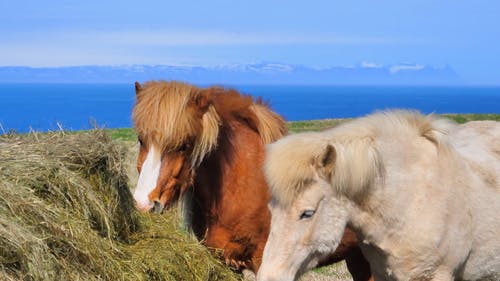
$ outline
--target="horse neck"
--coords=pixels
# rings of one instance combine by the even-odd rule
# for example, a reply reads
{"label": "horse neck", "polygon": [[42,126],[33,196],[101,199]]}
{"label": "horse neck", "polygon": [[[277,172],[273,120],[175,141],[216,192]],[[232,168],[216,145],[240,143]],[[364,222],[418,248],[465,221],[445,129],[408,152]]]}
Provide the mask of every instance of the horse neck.
{"label": "horse neck", "polygon": [[194,180],[195,198],[207,208],[216,204],[222,199],[223,178],[226,174],[226,170],[230,169],[233,156],[237,148],[231,143],[231,138],[238,133],[231,128],[224,127],[219,134],[217,148],[208,155],[202,162],[196,172],[195,178]]}
{"label": "horse neck", "polygon": [[245,163],[239,163],[236,158],[244,150],[249,150],[243,144],[246,142],[253,142],[253,146],[257,140],[263,151],[262,143],[258,134],[240,121],[234,120],[221,127],[218,140],[217,148],[204,159],[197,170],[194,180],[193,193],[193,204],[191,208],[193,214],[192,221],[194,226],[199,228],[196,232],[200,233],[204,230],[217,219],[221,206],[222,200],[224,200],[224,194],[235,192],[234,189],[241,187],[225,184],[223,182],[229,182],[238,176],[235,171],[237,166],[241,167]]}
{"label": "horse neck", "polygon": [[401,232],[401,228],[411,219],[411,214],[419,213],[420,208],[417,202],[425,202],[425,206],[434,206],[438,208],[458,199],[454,192],[459,186],[454,183],[456,178],[460,177],[465,173],[455,169],[456,165],[454,159],[446,155],[436,153],[436,149],[434,144],[423,138],[419,138],[411,142],[407,141],[396,144],[385,140],[380,142],[377,148],[381,154],[384,162],[384,176],[375,180],[361,201],[352,203],[350,217],[353,227],[368,236],[367,240],[376,243],[382,241],[395,232]]}

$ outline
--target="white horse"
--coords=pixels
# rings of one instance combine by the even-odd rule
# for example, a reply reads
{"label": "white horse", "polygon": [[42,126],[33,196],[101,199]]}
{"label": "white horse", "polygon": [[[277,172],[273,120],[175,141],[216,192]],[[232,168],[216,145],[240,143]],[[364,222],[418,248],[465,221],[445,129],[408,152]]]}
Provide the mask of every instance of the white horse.
{"label": "white horse", "polygon": [[408,111],[387,111],[355,120],[326,131],[291,135],[268,146],[265,171],[273,196],[269,205],[272,213],[271,232],[265,247],[262,266],[258,274],[258,281],[283,280],[297,280],[300,275],[314,266],[321,257],[335,250],[347,224],[357,232],[363,253],[370,263],[375,280],[500,280],[500,123],[491,121],[473,122],[458,126],[449,121]]}

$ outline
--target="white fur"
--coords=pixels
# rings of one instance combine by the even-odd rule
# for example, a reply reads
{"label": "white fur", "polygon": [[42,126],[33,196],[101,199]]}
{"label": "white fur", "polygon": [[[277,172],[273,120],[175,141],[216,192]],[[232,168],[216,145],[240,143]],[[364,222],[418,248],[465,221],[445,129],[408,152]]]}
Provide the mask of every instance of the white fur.
{"label": "white fur", "polygon": [[[500,122],[477,122],[457,127],[444,121],[424,117],[416,113],[398,111],[379,113],[318,134],[297,134],[272,144],[266,157],[266,172],[273,194],[270,206],[272,215],[271,232],[264,251],[263,262],[258,274],[258,281],[283,280],[295,280],[326,253],[335,250],[346,225],[350,225],[357,233],[363,253],[369,261],[376,280],[500,280],[500,220],[497,215],[500,210]],[[346,157],[364,159],[371,162],[362,165],[375,166],[374,173],[367,173],[366,185],[361,189],[350,181],[339,181],[336,176],[345,177],[347,171],[360,175],[355,161],[346,161]],[[295,175],[275,174],[294,164],[305,166],[309,162],[314,173],[301,173],[308,176],[305,186],[297,187],[272,186],[284,183],[303,183]],[[334,146],[337,154],[330,174],[315,162],[328,145]],[[362,154],[372,151],[377,152],[368,157],[344,154],[353,144],[359,146],[359,139],[369,137],[368,149],[355,149]],[[306,149],[317,154],[299,160],[293,155],[303,144],[318,145],[318,149]],[[309,219],[299,219],[304,210],[314,210],[315,214]],[[281,170],[276,166],[281,159],[290,159]],[[291,194],[294,200],[282,200]]]}
{"label": "white fur", "polygon": [[161,163],[161,155],[154,146],[151,146],[148,152],[146,159],[143,164],[136,188],[135,188],[133,196],[139,209],[149,209],[154,205],[150,201],[148,197],[149,193],[155,189],[159,175],[160,171]]}

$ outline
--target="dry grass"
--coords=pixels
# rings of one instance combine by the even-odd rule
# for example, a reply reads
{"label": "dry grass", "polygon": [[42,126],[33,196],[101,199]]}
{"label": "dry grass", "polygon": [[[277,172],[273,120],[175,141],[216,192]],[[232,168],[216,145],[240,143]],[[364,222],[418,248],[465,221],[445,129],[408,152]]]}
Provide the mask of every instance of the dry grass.
{"label": "dry grass", "polygon": [[0,280],[238,280],[239,276],[230,271],[211,255],[209,251],[182,230],[174,213],[158,216],[139,214],[134,209],[125,166],[129,150],[114,142],[102,131],[97,130],[68,135],[59,133],[0,136]]}
{"label": "dry grass", "polygon": [[[339,262],[339,263],[313,270],[308,272],[302,276],[299,280],[302,281],[349,281],[353,279],[350,274],[347,270],[347,268],[344,262]],[[244,281],[255,281],[255,277],[252,273],[244,272]]]}
{"label": "dry grass", "polygon": [[[132,142],[113,141],[101,129],[73,134],[57,133],[16,135],[0,135],[0,280],[239,280],[243,277],[231,271],[182,229],[175,212],[168,212],[162,216],[136,213],[128,186],[136,180],[135,159],[138,147]],[[308,274],[302,281],[351,280],[342,265],[335,265]]]}

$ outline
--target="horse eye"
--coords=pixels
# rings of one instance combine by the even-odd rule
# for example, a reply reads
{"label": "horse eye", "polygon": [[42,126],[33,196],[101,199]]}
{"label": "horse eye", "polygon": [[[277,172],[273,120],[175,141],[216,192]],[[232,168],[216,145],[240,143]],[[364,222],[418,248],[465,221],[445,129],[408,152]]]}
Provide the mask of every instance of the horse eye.
{"label": "horse eye", "polygon": [[188,150],[190,146],[188,143],[184,143],[184,145],[183,143],[179,149],[180,152],[184,152]]}
{"label": "horse eye", "polygon": [[138,138],[138,141],[141,146],[143,146],[144,143],[143,142],[141,138]]}
{"label": "horse eye", "polygon": [[302,219],[306,219],[310,218],[314,215],[315,211],[313,210],[305,210],[300,216],[301,221]]}

